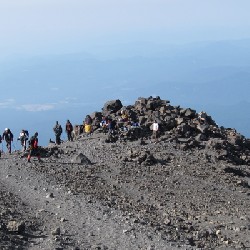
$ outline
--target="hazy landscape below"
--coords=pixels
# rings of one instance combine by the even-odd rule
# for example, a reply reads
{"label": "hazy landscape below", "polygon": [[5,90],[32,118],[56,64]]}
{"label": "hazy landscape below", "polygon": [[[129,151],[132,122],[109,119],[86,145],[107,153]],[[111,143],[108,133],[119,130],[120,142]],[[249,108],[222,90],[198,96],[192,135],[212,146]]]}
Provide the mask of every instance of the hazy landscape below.
{"label": "hazy landscape below", "polygon": [[[1,117],[1,126],[2,132],[6,126],[11,128],[14,133],[16,139],[21,129],[26,128],[32,133],[39,131],[40,144],[47,145],[50,138],[54,139],[52,128],[57,119],[63,126],[68,118],[75,124],[82,123],[86,115],[95,111],[100,111],[104,102],[114,99],[120,99],[124,105],[129,105],[140,96],[146,97],[151,96],[159,96],[163,99],[169,99],[172,105],[180,105],[184,107],[190,107],[198,111],[203,110],[213,117],[219,126],[234,127],[245,136],[250,137],[249,129],[250,125],[250,103],[249,99],[250,87],[249,81],[250,77],[250,46],[249,40],[228,41],[193,43],[183,45],[139,44],[122,44],[101,48],[92,48],[85,52],[76,54],[46,55],[29,58],[17,56],[0,63],[0,81],[2,97],[0,105]],[[16,148],[20,144],[16,143]]]}

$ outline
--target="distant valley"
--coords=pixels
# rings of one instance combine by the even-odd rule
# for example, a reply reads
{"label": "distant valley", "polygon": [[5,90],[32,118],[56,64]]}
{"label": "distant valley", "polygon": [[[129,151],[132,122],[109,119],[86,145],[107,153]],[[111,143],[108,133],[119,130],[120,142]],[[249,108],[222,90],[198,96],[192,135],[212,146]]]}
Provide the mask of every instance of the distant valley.
{"label": "distant valley", "polygon": [[[107,100],[120,99],[124,105],[128,105],[140,96],[146,97],[159,95],[161,98],[170,100],[171,104],[207,111],[219,125],[227,127],[234,127],[246,137],[250,137],[250,103],[249,99],[250,87],[250,46],[249,40],[211,42],[174,46],[168,45],[141,44],[141,49],[133,49],[134,44],[123,44],[116,47],[104,47],[102,52],[93,50],[86,53],[59,55],[38,56],[31,58],[20,57],[0,62],[0,79],[1,89],[0,110],[2,119],[1,128],[10,127],[18,135],[19,130],[25,127],[32,132],[39,131],[41,144],[47,145],[49,138],[53,137],[52,127],[57,119],[63,126],[68,118],[74,123],[81,123],[88,113],[101,110],[102,106]],[[129,53],[129,51],[137,51],[137,53]]]}

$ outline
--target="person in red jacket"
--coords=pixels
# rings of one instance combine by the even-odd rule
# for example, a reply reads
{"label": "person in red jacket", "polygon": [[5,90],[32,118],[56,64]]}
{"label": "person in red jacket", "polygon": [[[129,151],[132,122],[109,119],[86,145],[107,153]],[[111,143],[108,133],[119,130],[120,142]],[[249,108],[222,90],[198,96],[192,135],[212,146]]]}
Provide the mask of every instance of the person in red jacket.
{"label": "person in red jacket", "polygon": [[28,162],[30,162],[31,156],[37,156],[37,157],[39,161],[40,162],[41,162],[40,151],[39,153],[38,144],[38,132],[37,132],[30,138],[29,142],[30,146],[30,149],[28,157]]}
{"label": "person in red jacket", "polygon": [[68,140],[69,141],[73,141],[72,133],[73,131],[73,127],[70,121],[68,119],[65,126],[65,130],[67,134]]}

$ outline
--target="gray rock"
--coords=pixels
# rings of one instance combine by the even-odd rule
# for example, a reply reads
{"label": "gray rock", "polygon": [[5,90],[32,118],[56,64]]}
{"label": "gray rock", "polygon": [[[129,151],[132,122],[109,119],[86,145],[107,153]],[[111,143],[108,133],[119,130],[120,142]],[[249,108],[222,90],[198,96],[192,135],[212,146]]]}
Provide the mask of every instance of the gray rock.
{"label": "gray rock", "polygon": [[24,233],[25,231],[25,223],[21,221],[21,222],[13,220],[11,221],[9,221],[7,225],[7,229],[8,231],[13,232]]}
{"label": "gray rock", "polygon": [[72,163],[81,164],[91,164],[91,162],[86,156],[81,153],[80,153],[71,160]]}

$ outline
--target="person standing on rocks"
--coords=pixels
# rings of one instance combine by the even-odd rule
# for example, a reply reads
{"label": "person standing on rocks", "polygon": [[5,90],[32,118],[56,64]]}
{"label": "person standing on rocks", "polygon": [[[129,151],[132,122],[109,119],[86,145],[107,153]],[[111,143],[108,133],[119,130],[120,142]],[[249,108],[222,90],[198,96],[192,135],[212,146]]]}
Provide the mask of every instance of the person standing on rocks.
{"label": "person standing on rocks", "polygon": [[54,126],[53,130],[55,134],[56,140],[56,144],[59,145],[60,145],[61,141],[61,138],[60,137],[62,133],[62,128],[60,124],[59,125],[58,121],[56,121],[56,125]]}
{"label": "person standing on rocks", "polygon": [[40,162],[41,162],[40,151],[39,153],[38,144],[38,132],[37,132],[30,138],[29,142],[30,148],[29,146],[28,162],[30,163],[31,156],[37,156],[37,157],[39,161]]}
{"label": "person standing on rocks", "polygon": [[67,120],[65,128],[65,130],[67,134],[68,141],[73,141],[72,133],[73,129],[73,127],[70,121],[68,120]]}
{"label": "person standing on rocks", "polygon": [[1,139],[6,141],[6,146],[8,150],[8,151],[11,155],[11,146],[13,139],[13,135],[9,128],[5,128],[5,132],[4,130],[2,137],[3,138]]}
{"label": "person standing on rocks", "polygon": [[153,134],[152,135],[152,141],[153,139],[155,144],[156,143],[158,142],[159,125],[157,121],[155,120],[153,124],[152,125]]}

